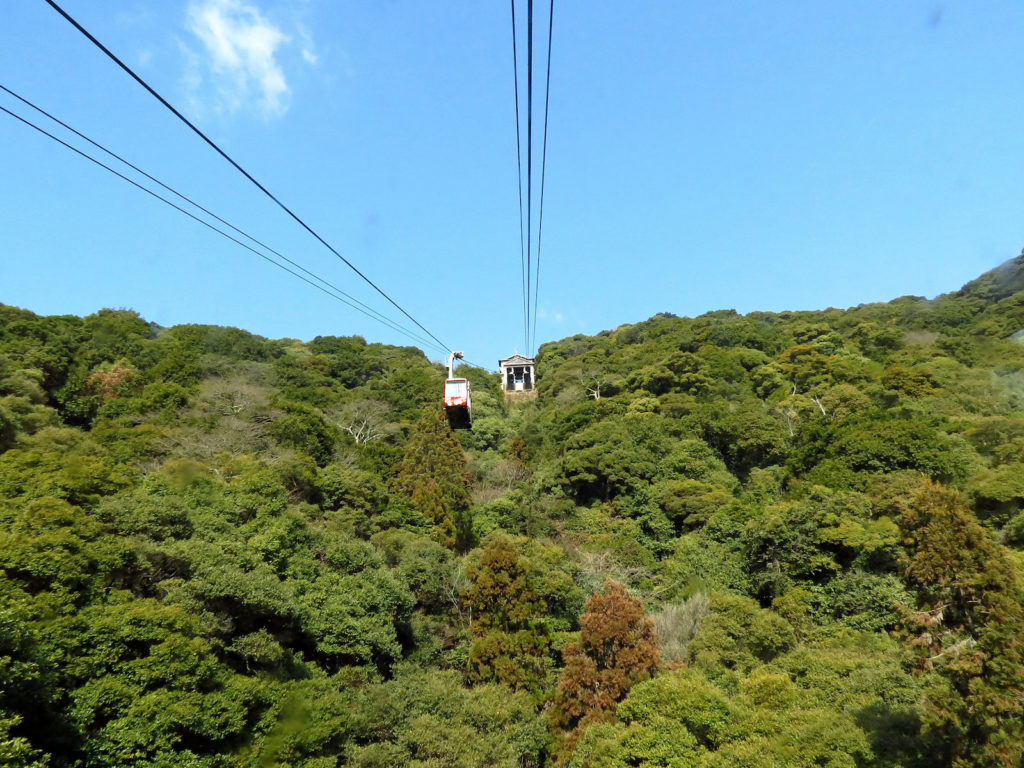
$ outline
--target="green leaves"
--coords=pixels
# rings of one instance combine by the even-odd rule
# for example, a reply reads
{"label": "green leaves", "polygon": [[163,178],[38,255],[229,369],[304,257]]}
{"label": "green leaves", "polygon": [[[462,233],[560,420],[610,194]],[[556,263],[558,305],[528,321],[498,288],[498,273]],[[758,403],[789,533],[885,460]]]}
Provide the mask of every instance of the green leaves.
{"label": "green leaves", "polygon": [[316,409],[304,405],[288,403],[278,403],[285,411],[285,415],[274,420],[269,431],[274,438],[283,445],[297,449],[313,458],[319,466],[324,466],[334,454],[334,448],[339,436],[337,429],[330,425]]}
{"label": "green leaves", "polygon": [[561,464],[561,471],[570,490],[581,505],[596,499],[608,500],[625,493],[634,492],[657,476],[658,463],[668,452],[670,444],[661,432],[659,423],[650,414],[632,418],[608,419],[585,429],[568,440]]}
{"label": "green leaves", "polygon": [[703,622],[701,631],[690,645],[690,651],[697,665],[711,674],[716,667],[747,672],[759,663],[769,662],[796,644],[796,638],[791,625],[776,613],[759,608],[752,599],[734,595],[711,594],[711,612]]}
{"label": "green leaves", "polygon": [[413,604],[412,597],[400,582],[384,569],[371,569],[352,575],[329,574],[323,576],[298,598],[303,611],[303,626],[315,642],[317,652],[333,665],[341,663],[356,664],[374,663],[387,666],[401,657],[401,648],[398,638],[398,627],[408,620]]}
{"label": "green leaves", "polygon": [[617,717],[627,724],[634,723],[646,726],[657,724],[658,719],[681,726],[692,736],[692,744],[713,750],[744,732],[746,715],[741,708],[729,700],[728,696],[695,670],[679,670],[636,685],[629,695],[616,709]]}
{"label": "green leaves", "polygon": [[448,547],[454,547],[459,537],[465,538],[466,516],[471,502],[470,481],[463,452],[439,410],[429,409],[418,423],[405,448],[402,460],[396,469],[395,486],[407,496],[417,510],[436,525],[436,535],[439,542]]}
{"label": "green leaves", "polygon": [[30,594],[46,593],[46,599],[53,609],[71,610],[71,605],[82,605],[97,596],[131,561],[131,554],[124,542],[102,536],[100,526],[82,510],[62,500],[50,498],[41,498],[27,503],[21,512],[0,508],[0,520],[4,521],[0,533],[0,568],[8,579]]}
{"label": "green leaves", "polygon": [[25,738],[12,735],[11,730],[19,724],[21,718],[0,716],[0,764],[13,768],[46,768],[48,761],[46,756],[41,751],[34,749]]}
{"label": "green leaves", "polygon": [[544,725],[526,694],[513,693],[503,686],[480,685],[468,690],[462,687],[455,673],[404,669],[390,682],[358,692],[352,703],[358,724],[353,745],[349,750],[351,764],[361,766],[404,765],[417,768],[440,766],[467,768],[484,765],[496,768],[533,768],[541,765],[548,738]]}
{"label": "green leaves", "polygon": [[641,767],[646,768],[761,766],[828,766],[832,768],[847,768],[870,763],[874,757],[867,735],[849,715],[800,703],[789,677],[784,674],[758,673],[741,681],[739,696],[715,684],[697,670],[682,669],[637,684],[617,707],[615,722],[590,726],[567,762],[569,766]]}
{"label": "green leaves", "polygon": [[[0,305],[0,764],[65,766],[417,766],[698,768],[1017,765],[1021,748],[1021,553],[1004,549],[1024,542],[1024,346],[1004,339],[1024,326],[1018,262],[955,295],[817,312],[666,314],[591,337],[579,335],[542,346],[536,402],[508,405],[487,373],[471,369],[480,428],[455,439],[436,409],[443,372],[417,351],[346,337],[270,341],[236,329],[196,326],[158,329],[131,312],[104,310],[88,318],[44,318]],[[603,582],[610,576],[628,584],[658,623],[660,647],[637,599]]]}
{"label": "green leaves", "polygon": [[23,446],[0,454],[0,494],[3,498],[27,500],[47,496],[64,499],[73,504],[93,505],[102,496],[127,487],[135,476],[132,468],[116,464],[108,459],[104,450],[78,431],[72,429],[46,428],[25,442]]}

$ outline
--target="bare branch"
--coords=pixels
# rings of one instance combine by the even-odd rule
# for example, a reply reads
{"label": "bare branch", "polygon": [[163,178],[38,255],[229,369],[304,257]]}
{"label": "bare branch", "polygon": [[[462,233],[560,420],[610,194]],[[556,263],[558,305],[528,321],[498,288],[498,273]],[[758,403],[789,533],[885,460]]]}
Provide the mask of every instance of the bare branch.
{"label": "bare branch", "polygon": [[332,420],[335,425],[352,437],[356,444],[364,444],[385,439],[393,434],[394,429],[387,419],[391,409],[388,405],[378,400],[362,399],[350,403],[336,416]]}
{"label": "bare branch", "polygon": [[813,395],[811,399],[817,405],[821,412],[823,416],[828,417],[828,414],[821,401],[820,397],[817,395]]}

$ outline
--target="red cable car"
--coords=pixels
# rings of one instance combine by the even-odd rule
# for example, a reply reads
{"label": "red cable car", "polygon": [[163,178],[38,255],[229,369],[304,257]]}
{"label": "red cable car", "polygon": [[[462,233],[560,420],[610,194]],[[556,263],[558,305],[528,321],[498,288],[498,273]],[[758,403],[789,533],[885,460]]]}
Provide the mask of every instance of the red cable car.
{"label": "red cable car", "polygon": [[449,357],[447,368],[447,377],[444,387],[444,407],[449,424],[452,429],[471,429],[471,388],[468,379],[455,377],[453,370],[454,359],[463,359],[463,352],[452,352]]}

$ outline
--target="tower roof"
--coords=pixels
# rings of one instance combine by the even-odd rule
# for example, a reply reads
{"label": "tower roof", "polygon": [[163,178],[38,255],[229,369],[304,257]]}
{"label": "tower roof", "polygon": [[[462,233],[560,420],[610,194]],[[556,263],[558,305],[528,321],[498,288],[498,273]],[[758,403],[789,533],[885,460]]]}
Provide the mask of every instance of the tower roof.
{"label": "tower roof", "polygon": [[534,365],[534,359],[532,358],[526,357],[516,352],[515,354],[505,359],[499,360],[499,367],[523,365]]}

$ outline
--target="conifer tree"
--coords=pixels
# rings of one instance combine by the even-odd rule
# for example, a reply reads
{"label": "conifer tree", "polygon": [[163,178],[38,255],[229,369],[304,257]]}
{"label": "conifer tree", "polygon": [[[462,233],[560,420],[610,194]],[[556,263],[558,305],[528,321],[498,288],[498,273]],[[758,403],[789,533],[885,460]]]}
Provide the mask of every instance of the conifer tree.
{"label": "conifer tree", "polygon": [[652,619],[646,616],[641,601],[631,596],[621,584],[608,578],[601,590],[591,595],[580,618],[580,641],[565,644],[562,652],[565,666],[558,683],[555,703],[552,709],[552,724],[567,733],[564,743],[565,755],[578,740],[588,725],[611,718],[617,703],[623,699],[635,683],[652,677],[659,666],[658,646]]}
{"label": "conifer tree", "polygon": [[528,586],[526,565],[515,550],[515,544],[508,536],[498,535],[490,538],[482,550],[479,560],[468,565],[466,575],[471,583],[464,598],[473,610],[473,631],[479,635],[488,629],[497,629],[508,632],[524,628],[532,616],[542,616],[546,608],[544,601]]}
{"label": "conifer tree", "polygon": [[550,669],[550,640],[544,620],[547,607],[544,600],[530,587],[527,578],[528,562],[521,558],[512,539],[503,535],[489,537],[478,559],[469,563],[465,572],[470,584],[464,596],[472,617],[470,629],[475,638],[469,652],[468,675],[475,682],[501,682],[518,689],[525,689],[539,696],[547,689]]}
{"label": "conifer tree", "polygon": [[920,486],[897,503],[907,551],[903,564],[905,579],[920,591],[919,611],[905,611],[904,633],[922,671],[936,669],[944,681],[926,692],[926,724],[941,746],[945,763],[959,768],[1021,765],[1024,753],[1024,596],[1019,576],[1004,550],[978,522],[960,493],[925,479]]}
{"label": "conifer tree", "polygon": [[455,547],[458,524],[467,512],[471,503],[471,487],[464,454],[441,412],[430,410],[417,423],[406,445],[403,457],[396,469],[396,486],[406,494],[421,513],[436,524],[436,539],[446,547]]}

